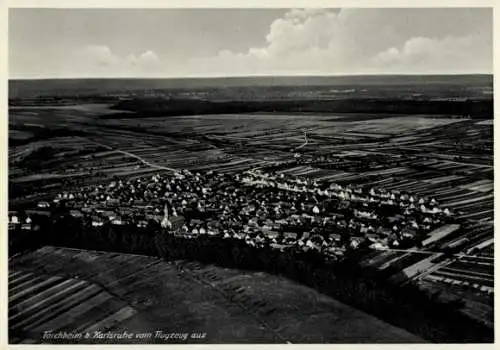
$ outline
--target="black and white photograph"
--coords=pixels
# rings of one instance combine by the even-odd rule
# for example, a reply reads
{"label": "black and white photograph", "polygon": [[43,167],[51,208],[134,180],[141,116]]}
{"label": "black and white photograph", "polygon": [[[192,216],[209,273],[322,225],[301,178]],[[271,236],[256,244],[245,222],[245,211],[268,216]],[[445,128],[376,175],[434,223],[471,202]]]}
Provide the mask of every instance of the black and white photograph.
{"label": "black and white photograph", "polygon": [[494,344],[494,96],[493,7],[293,7],[75,8],[13,7],[8,9],[8,174],[8,253],[5,279],[9,344],[407,344]]}

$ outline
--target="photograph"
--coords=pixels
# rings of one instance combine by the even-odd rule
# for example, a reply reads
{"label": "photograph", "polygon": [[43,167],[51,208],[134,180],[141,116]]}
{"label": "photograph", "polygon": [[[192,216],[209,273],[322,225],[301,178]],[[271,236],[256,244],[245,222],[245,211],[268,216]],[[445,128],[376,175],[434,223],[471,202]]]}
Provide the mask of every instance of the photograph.
{"label": "photograph", "polygon": [[188,7],[10,7],[8,11],[8,100],[8,171],[8,224],[5,288],[8,344],[82,345],[125,344],[465,344],[494,344],[494,32],[493,7],[472,7],[465,7]]}

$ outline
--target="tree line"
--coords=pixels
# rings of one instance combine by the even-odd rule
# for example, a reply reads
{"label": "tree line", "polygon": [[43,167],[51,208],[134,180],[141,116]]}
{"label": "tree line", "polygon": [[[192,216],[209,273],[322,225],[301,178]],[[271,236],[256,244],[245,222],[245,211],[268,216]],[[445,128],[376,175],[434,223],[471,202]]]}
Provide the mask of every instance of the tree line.
{"label": "tree line", "polygon": [[417,100],[388,98],[370,99],[365,98],[351,99],[321,100],[257,100],[245,101],[241,100],[221,101],[212,101],[195,99],[154,97],[137,97],[118,102],[112,108],[121,111],[135,112],[133,113],[117,113],[104,115],[100,118],[108,119],[177,116],[185,115],[223,114],[266,112],[272,113],[281,112],[300,113],[304,112],[319,113],[325,112],[334,113],[361,113],[406,114],[411,115],[415,114],[436,115],[466,115],[472,118],[489,119],[493,118],[493,100],[465,100],[461,101],[445,100]]}

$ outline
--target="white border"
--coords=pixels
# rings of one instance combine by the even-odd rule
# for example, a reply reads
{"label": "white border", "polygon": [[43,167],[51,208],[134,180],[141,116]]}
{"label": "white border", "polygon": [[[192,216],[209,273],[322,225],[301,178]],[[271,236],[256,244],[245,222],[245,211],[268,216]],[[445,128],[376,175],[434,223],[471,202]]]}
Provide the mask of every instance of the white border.
{"label": "white border", "polygon": [[[359,7],[372,8],[383,7],[387,8],[418,7],[494,7],[494,58],[500,57],[498,41],[500,30],[500,25],[497,20],[500,1],[492,0],[353,0],[271,0],[251,0],[247,1],[235,0],[124,0],[119,1],[111,0],[0,0],[0,35],[2,35],[0,42],[0,74],[5,78],[0,88],[0,105],[4,122],[0,129],[4,142],[1,153],[6,166],[1,167],[2,183],[1,193],[4,199],[0,205],[2,217],[7,219],[8,201],[7,191],[8,157],[7,149],[8,131],[7,85],[8,79],[8,8],[188,8],[284,8]],[[306,345],[216,345],[149,345],[147,347],[175,349],[198,349],[202,348],[225,349],[231,348],[246,349],[254,348],[261,349],[279,349],[285,346],[289,349],[293,348],[308,349],[350,349],[354,348],[375,349],[399,349],[403,346],[409,349],[421,349],[438,347],[444,349],[492,349],[496,346],[492,344],[473,345],[469,344],[460,345],[456,344],[402,345],[366,345],[348,344],[344,345],[330,344]],[[0,291],[0,349],[50,349],[71,347],[68,345],[8,345],[7,330],[8,309],[7,286],[7,223],[5,219],[0,244],[0,279],[2,287]],[[81,349],[124,348],[143,348],[144,345],[72,345]],[[500,65],[495,58],[494,71],[495,110],[498,110],[497,92],[500,87],[496,76]],[[498,301],[495,297],[495,335],[498,335]],[[495,195],[495,223],[497,216],[497,199]],[[498,127],[494,125],[494,135],[496,140],[498,132]],[[498,177],[495,171],[495,193]],[[495,141],[495,164],[496,160],[497,149]],[[497,268],[495,263],[495,275],[497,275]]]}

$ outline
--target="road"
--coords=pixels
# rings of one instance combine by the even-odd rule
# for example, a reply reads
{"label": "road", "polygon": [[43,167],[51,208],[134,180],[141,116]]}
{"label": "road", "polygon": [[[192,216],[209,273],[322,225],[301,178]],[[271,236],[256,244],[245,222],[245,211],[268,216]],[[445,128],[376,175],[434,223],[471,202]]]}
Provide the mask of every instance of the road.
{"label": "road", "polygon": [[132,153],[115,148],[89,139],[87,138],[81,137],[79,138],[108,149],[128,156],[136,159],[140,161],[145,165],[153,168],[161,170],[165,170],[175,172],[179,172],[179,170],[177,169],[172,168],[159,165],[152,163],[141,157]]}
{"label": "road", "polygon": [[294,151],[296,150],[304,147],[308,144],[307,131],[304,131],[304,134],[305,142],[296,148],[295,147]]}

